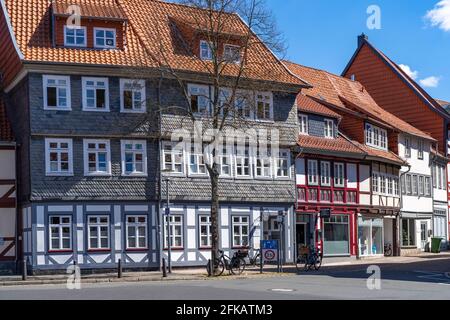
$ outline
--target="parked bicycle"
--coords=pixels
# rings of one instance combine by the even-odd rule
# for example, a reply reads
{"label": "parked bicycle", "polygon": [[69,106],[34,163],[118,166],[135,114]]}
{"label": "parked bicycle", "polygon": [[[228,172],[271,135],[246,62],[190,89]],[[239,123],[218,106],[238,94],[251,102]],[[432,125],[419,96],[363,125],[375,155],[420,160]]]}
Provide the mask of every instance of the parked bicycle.
{"label": "parked bicycle", "polygon": [[256,267],[256,266],[260,266],[261,262],[261,250],[259,249],[254,249],[253,252],[253,256],[248,255],[249,263],[249,265]]}
{"label": "parked bicycle", "polygon": [[388,243],[384,245],[384,255],[387,257],[389,257],[393,255],[392,245]]}
{"label": "parked bicycle", "polygon": [[236,275],[240,275],[244,272],[246,264],[242,256],[239,252],[235,252],[232,258],[228,257],[222,250],[219,250],[220,257],[214,261],[214,271],[210,270],[211,269],[211,265],[209,262],[206,267],[209,275],[213,274],[217,276],[222,275],[225,269],[231,273]]}
{"label": "parked bicycle", "polygon": [[316,249],[316,248],[312,246],[310,247],[302,247],[297,258],[296,265],[297,271],[300,271],[302,268],[305,272],[306,271],[312,270],[313,266],[316,271],[320,269],[322,262],[322,257],[321,252]]}

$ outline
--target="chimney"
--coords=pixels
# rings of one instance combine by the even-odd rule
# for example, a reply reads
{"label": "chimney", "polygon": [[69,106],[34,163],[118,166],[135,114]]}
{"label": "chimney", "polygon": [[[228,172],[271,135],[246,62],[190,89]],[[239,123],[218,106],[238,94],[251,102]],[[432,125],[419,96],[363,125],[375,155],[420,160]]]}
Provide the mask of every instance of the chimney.
{"label": "chimney", "polygon": [[358,36],[358,48],[362,46],[366,40],[367,42],[368,40],[368,36],[363,33],[362,34]]}

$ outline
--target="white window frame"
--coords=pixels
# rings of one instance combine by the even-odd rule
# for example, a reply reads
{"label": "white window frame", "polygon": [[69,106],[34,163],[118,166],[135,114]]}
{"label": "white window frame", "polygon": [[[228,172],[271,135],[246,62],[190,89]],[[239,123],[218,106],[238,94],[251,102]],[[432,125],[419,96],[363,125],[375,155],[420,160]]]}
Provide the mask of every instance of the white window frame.
{"label": "white window frame", "polygon": [[[255,114],[255,119],[261,121],[267,121],[272,122],[274,118],[273,107],[273,93],[271,92],[256,92],[255,95],[255,103],[256,107]],[[259,103],[261,102],[265,105],[264,109],[266,108],[266,104],[269,103],[269,118],[260,118],[259,115]],[[261,96],[262,98],[259,97]]]}
{"label": "white window frame", "polygon": [[[73,144],[72,139],[63,139],[45,138],[45,148],[46,170],[46,176],[73,176]],[[66,151],[58,147],[58,148],[54,150],[49,148],[51,143],[57,143],[59,147],[60,143],[67,143],[68,145],[67,151],[68,155],[68,172],[61,172],[61,153]],[[50,152],[54,151],[58,154],[58,168],[59,170],[55,172],[50,170]]]}
{"label": "white window frame", "polygon": [[418,176],[418,195],[421,196],[425,196],[425,177],[423,176]]}
{"label": "white window frame", "polygon": [[[343,188],[345,187],[345,164],[343,163],[335,162],[333,168],[333,185],[334,187]],[[341,182],[342,180],[342,184]]]}
{"label": "white window frame", "polygon": [[[198,230],[199,238],[199,248],[203,249],[210,248],[211,248],[212,243],[211,222],[211,215],[201,214],[198,216],[199,222],[199,232]],[[202,227],[206,227],[206,235],[202,233]],[[205,238],[206,236],[206,240],[207,244],[205,245],[202,244],[202,239]],[[206,218],[206,222],[202,222],[202,218]]]}
{"label": "white window frame", "polygon": [[[83,105],[82,110],[92,112],[110,112],[109,93],[109,78],[86,77],[82,77],[82,95]],[[94,95],[95,105],[97,98],[97,89],[105,89],[105,108],[88,107],[87,100],[87,90],[92,88],[95,92]],[[94,86],[89,86],[88,88],[87,81],[92,81],[95,83]],[[102,87],[98,86],[97,82],[104,82],[106,86]]]}
{"label": "white window frame", "polygon": [[[94,27],[93,32],[93,33],[94,48],[107,49],[116,49],[117,47],[117,30],[114,28],[106,28]],[[97,42],[97,31],[104,31],[105,36],[102,38],[105,40],[105,44],[103,45],[98,45]],[[110,46],[106,44],[106,38],[107,40],[106,33],[107,31],[112,32],[113,32],[113,38],[114,42],[113,46]]]}
{"label": "white window frame", "polygon": [[[241,47],[237,45],[228,44],[224,44],[223,51],[223,60],[227,62],[232,63],[238,64],[240,63],[242,58],[241,55]],[[230,48],[237,48],[238,51],[236,57],[229,55],[227,55],[227,49],[229,49]]]}
{"label": "white window frame", "polygon": [[[232,231],[232,247],[235,248],[240,248],[245,247],[251,245],[249,244],[250,228],[250,217],[246,215],[232,215],[231,220],[232,218],[232,227],[231,225]],[[244,234],[242,230],[245,225],[247,228],[247,234]],[[236,225],[239,229],[239,233],[237,235],[235,232],[235,227]],[[235,236],[239,237],[239,244],[235,242]],[[243,218],[247,219],[247,222],[243,222]],[[247,239],[247,243],[246,244],[244,240],[245,238]],[[235,221],[235,218],[238,218],[239,221]]]}
{"label": "white window frame", "polygon": [[[122,172],[122,176],[139,177],[147,177],[147,140],[121,140],[121,158]],[[133,167],[135,167],[135,156],[138,152],[143,154],[143,172],[134,171],[130,173],[126,173],[126,154],[127,150],[125,148],[127,144],[133,144],[133,150],[129,151],[133,153]],[[136,144],[142,144],[142,149],[138,151],[135,147]]]}
{"label": "white window frame", "polygon": [[[272,178],[273,172],[273,165],[272,161],[273,161],[269,150],[265,151],[266,155],[261,156],[259,150],[258,150],[255,156],[254,161],[254,165],[255,169],[254,174],[255,178],[260,179],[268,179]],[[265,174],[265,172],[268,168],[268,174]],[[258,174],[258,170],[260,170],[262,174]]]}
{"label": "white window frame", "polygon": [[[256,101],[254,96],[254,92],[253,92],[246,90],[236,90],[235,97],[235,111],[238,117],[241,117],[245,119],[252,120],[255,118],[254,108],[252,108],[252,101]],[[243,114],[241,116],[239,110],[242,110]],[[243,108],[239,108],[242,106],[241,103],[244,103]]]}
{"label": "white window frame", "polygon": [[[243,148],[243,146],[235,146],[234,151],[234,167],[235,177],[241,179],[248,179],[252,178],[252,170],[253,164],[252,164],[251,147],[246,144]],[[243,173],[244,173],[246,168],[248,168],[248,175],[242,174],[238,174],[238,168],[241,168],[242,172]],[[248,165],[245,165],[245,160],[248,159]],[[242,153],[243,150],[243,155]]]}
{"label": "white window frame", "polygon": [[[87,176],[111,176],[111,161],[110,140],[83,139],[84,175]],[[98,154],[106,151],[106,172],[99,171],[99,163]],[[96,172],[89,172],[89,153],[95,153],[96,157]],[[98,144],[105,144],[106,150],[104,151],[98,149]],[[93,149],[89,149],[89,144],[95,144],[97,148]]]}
{"label": "white window frame", "polygon": [[309,127],[308,120],[309,122],[308,116],[304,114],[300,114],[299,116],[300,132],[301,135],[309,135]]}
{"label": "white window frame", "polygon": [[[287,179],[291,178],[291,155],[290,150],[286,149],[280,149],[278,153],[279,153],[277,157],[275,154],[275,162],[274,160],[275,166],[275,177],[279,179]],[[280,168],[280,164],[281,160],[285,162],[287,166],[287,175],[280,175],[279,172]]]}
{"label": "white window frame", "polygon": [[[222,145],[220,150],[218,151],[219,163],[220,177],[223,178],[229,178],[233,177],[234,167],[233,161],[234,155],[234,151],[232,147],[228,147],[228,150],[226,145]],[[228,165],[228,174],[224,174],[224,167]],[[224,164],[224,159],[227,159],[227,164]]]}
{"label": "white window frame", "polygon": [[418,180],[419,180],[417,175],[412,175],[412,195],[417,196],[419,195],[419,189],[418,182],[419,184]]}
{"label": "white window frame", "polygon": [[[212,48],[213,46],[212,42],[209,42],[205,40],[200,40],[199,47],[199,55],[201,60],[208,61],[212,61],[213,57],[213,52]],[[207,56],[203,55],[204,51],[203,50],[203,45],[207,45]]]}
{"label": "white window frame", "polygon": [[425,143],[423,139],[418,138],[417,140],[417,144],[418,160],[424,160],[424,143]]}
{"label": "white window frame", "polygon": [[[182,149],[180,150],[175,148],[179,143],[167,141],[163,141],[161,146],[162,152],[161,166],[161,170],[165,170],[167,165],[166,160],[166,155],[170,155],[171,159],[170,164],[172,168],[172,172],[164,172],[165,175],[178,176],[184,176],[186,171],[185,148],[185,143],[180,143]],[[174,170],[176,165],[181,165],[181,173]],[[175,159],[177,155],[181,157],[181,163],[175,162]],[[172,150],[166,150],[166,147],[170,147]]]}
{"label": "white window frame", "polygon": [[[164,250],[168,250],[168,241],[169,239],[167,219],[169,217],[170,219],[170,229],[171,245],[171,249],[183,249],[185,245],[184,242],[184,216],[181,214],[171,214],[169,215],[170,216],[164,215]],[[175,246],[175,239],[180,237],[181,241],[181,246]],[[177,226],[180,227],[181,233],[181,235],[176,235],[174,231]],[[175,222],[173,218],[179,218],[180,220],[179,222]]]}
{"label": "white window frame", "polygon": [[[125,222],[126,234],[126,249],[129,250],[147,250],[149,245],[148,240],[148,217],[145,215],[126,215],[125,218],[126,224]],[[134,247],[130,247],[129,239],[130,237],[128,230],[129,226],[135,228],[135,237],[134,235],[136,246]],[[143,247],[139,245],[139,238],[144,238],[145,240],[145,246],[143,246]],[[143,235],[139,233],[139,227],[144,227],[145,231]],[[129,223],[128,218],[134,218],[135,220],[134,222],[130,222]],[[145,221],[143,222],[139,222],[140,217],[145,219]]]}
{"label": "white window frame", "polygon": [[334,137],[334,121],[331,119],[325,119],[324,122],[324,137],[328,139],[333,139]]}
{"label": "white window frame", "polygon": [[406,186],[406,195],[413,195],[412,177],[412,176],[408,174],[408,176],[407,174],[405,178],[406,184],[405,182]]}
{"label": "white window frame", "polygon": [[[65,25],[64,28],[64,46],[69,47],[86,47],[87,45],[87,28],[84,26],[68,27],[70,26]],[[84,39],[83,44],[79,44],[73,43],[75,44],[69,44],[67,41],[67,30],[81,30],[79,29],[84,30]],[[77,37],[75,34],[74,37],[75,43]]]}
{"label": "white window frame", "polygon": [[430,196],[431,194],[431,177],[425,177],[425,196]]}
{"label": "white window frame", "polygon": [[409,159],[410,157],[411,159],[411,138],[409,137],[405,137],[405,143],[404,147],[405,151],[405,158]]}
{"label": "white window frame", "polygon": [[308,160],[308,166],[307,171],[308,169],[307,175],[308,179],[308,185],[313,186],[318,186],[319,184],[319,174],[318,161],[316,160]]}
{"label": "white window frame", "polygon": [[[72,251],[72,216],[66,215],[50,215],[49,218],[49,251]],[[58,228],[58,234],[59,246],[60,247],[56,248],[53,247],[52,228]],[[63,236],[63,228],[65,228],[66,227],[70,228],[69,229],[69,238],[64,238]],[[69,239],[69,248],[64,248],[63,243],[63,239]],[[60,221],[59,224],[53,224],[51,220],[53,219],[51,218],[59,218]],[[63,223],[62,220],[65,219],[69,219],[69,223]]]}
{"label": "white window frame", "polygon": [[[88,215],[87,218],[87,227],[88,233],[87,237],[88,246],[88,250],[110,250],[110,220],[108,215]],[[97,235],[96,237],[98,246],[96,247],[92,247],[91,244],[91,238],[95,238],[91,236],[91,227],[93,227],[97,229]],[[106,247],[102,247],[101,242],[101,240],[106,238],[101,236],[101,229],[106,227],[107,229],[107,245]],[[106,224],[105,222],[101,222],[101,219],[103,219],[106,218]],[[96,222],[90,222],[91,218],[96,220]]]}
{"label": "white window frame", "polygon": [[[141,79],[120,79],[120,111],[123,113],[146,113],[146,81]],[[128,89],[125,91],[131,91],[132,97],[131,96],[132,104],[132,109],[125,109],[125,94],[124,96],[125,89]],[[139,93],[141,96],[140,102],[138,102],[135,97],[136,93]],[[139,105],[136,107],[136,101]],[[128,86],[131,86],[131,88],[126,88]],[[139,89],[135,87],[141,87]]]}
{"label": "white window frame", "polygon": [[[204,177],[208,176],[208,173],[206,165],[208,160],[206,155],[203,152],[203,146],[199,147],[192,143],[191,146],[191,151],[190,149],[188,153],[187,151],[188,166],[188,170],[189,176]],[[194,166],[196,170],[196,173],[193,169],[192,171],[192,166]],[[204,172],[200,172],[202,167],[204,168]]]}
{"label": "white window frame", "polygon": [[[70,76],[50,75],[43,75],[43,92],[44,106],[44,110],[54,110],[71,111],[71,80]],[[56,88],[56,100],[57,106],[48,106],[48,94],[47,90],[49,87]],[[60,98],[59,93],[59,89],[66,89],[66,106],[60,106],[59,103]],[[66,85],[64,86],[58,84],[58,80],[66,80]],[[55,80],[56,84],[54,85],[49,85],[47,80]]]}
{"label": "white window frame", "polygon": [[374,148],[387,151],[388,149],[388,139],[387,130],[371,124],[366,122],[365,127],[366,145],[367,145]]}
{"label": "white window frame", "polygon": [[[206,85],[190,83],[187,86],[188,93],[189,97],[189,102],[191,110],[194,115],[207,115],[211,114],[211,97],[210,86]],[[194,111],[192,107],[192,96],[197,96],[198,110]],[[206,101],[206,106],[204,106],[201,110],[200,107],[200,100],[198,99],[205,99]],[[206,90],[206,93],[201,92]]]}
{"label": "white window frame", "polygon": [[331,187],[331,163],[328,161],[321,161],[320,164],[320,181],[321,186]]}

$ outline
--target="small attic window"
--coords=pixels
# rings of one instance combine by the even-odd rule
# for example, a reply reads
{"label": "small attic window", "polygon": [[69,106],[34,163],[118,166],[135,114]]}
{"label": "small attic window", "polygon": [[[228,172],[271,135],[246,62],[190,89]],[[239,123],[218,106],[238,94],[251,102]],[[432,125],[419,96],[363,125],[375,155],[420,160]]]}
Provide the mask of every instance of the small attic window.
{"label": "small attic window", "polygon": [[224,55],[224,60],[231,63],[240,63],[241,58],[240,47],[235,45],[225,44],[224,46],[224,50],[223,57]]}
{"label": "small attic window", "polygon": [[202,40],[200,42],[200,58],[203,60],[212,60],[212,44],[206,41]]}
{"label": "small attic window", "polygon": [[74,27],[64,26],[64,45],[67,46],[82,47],[86,47],[87,44],[86,39],[86,27]]}
{"label": "small attic window", "polygon": [[116,29],[102,28],[94,28],[94,44],[95,48],[103,48],[107,49],[116,48]]}
{"label": "small attic window", "polygon": [[356,81],[356,75],[354,74],[352,74],[350,78],[352,82],[353,81]]}

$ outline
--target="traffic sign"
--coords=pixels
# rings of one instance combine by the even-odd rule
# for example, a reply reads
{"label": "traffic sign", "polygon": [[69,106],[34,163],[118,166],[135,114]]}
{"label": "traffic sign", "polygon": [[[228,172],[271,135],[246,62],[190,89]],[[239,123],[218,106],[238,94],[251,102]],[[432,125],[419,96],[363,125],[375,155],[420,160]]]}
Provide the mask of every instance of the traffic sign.
{"label": "traffic sign", "polygon": [[261,241],[262,255],[264,262],[278,262],[278,240],[263,240]]}

